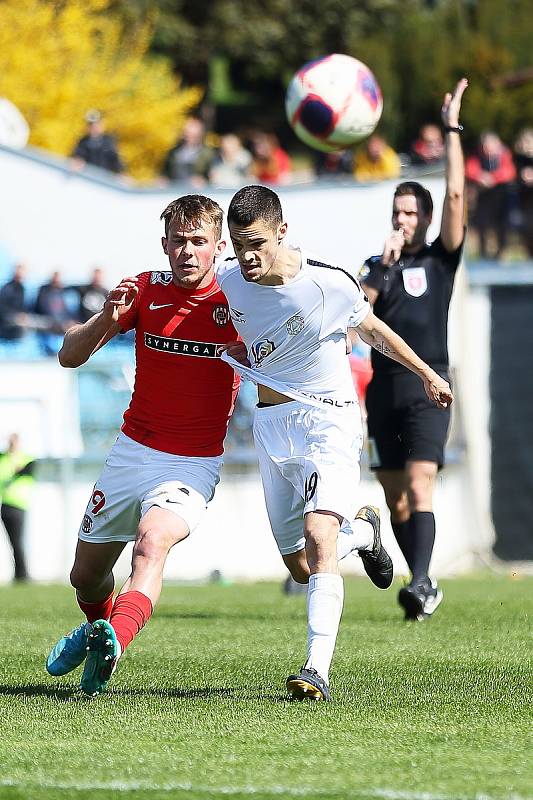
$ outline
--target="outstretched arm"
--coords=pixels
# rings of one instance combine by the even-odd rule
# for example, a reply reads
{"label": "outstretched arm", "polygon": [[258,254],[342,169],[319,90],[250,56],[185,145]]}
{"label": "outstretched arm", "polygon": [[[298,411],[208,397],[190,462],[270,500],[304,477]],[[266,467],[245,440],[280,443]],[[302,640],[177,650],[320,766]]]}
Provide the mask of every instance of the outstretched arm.
{"label": "outstretched arm", "polygon": [[441,408],[446,408],[451,404],[453,397],[451,389],[447,382],[443,379],[428,365],[421,359],[416,354],[405,341],[380,319],[370,312],[356,330],[363,340],[379,352],[406,367],[421,378],[428,398]]}
{"label": "outstretched arm", "polygon": [[453,252],[461,245],[464,235],[464,195],[465,173],[464,159],[459,132],[446,130],[459,127],[459,116],[463,94],[468,85],[467,79],[463,78],[457,84],[453,92],[445,95],[441,113],[445,131],[446,161],[446,191],[443,208],[440,236],[444,248],[449,252]]}
{"label": "outstretched arm", "polygon": [[131,277],[121,281],[119,285],[108,293],[103,309],[92,317],[86,323],[73,326],[66,332],[63,343],[58,355],[59,361],[63,367],[74,368],[84,363],[99,349],[121,331],[119,322],[120,318],[129,311],[138,291],[137,278]]}

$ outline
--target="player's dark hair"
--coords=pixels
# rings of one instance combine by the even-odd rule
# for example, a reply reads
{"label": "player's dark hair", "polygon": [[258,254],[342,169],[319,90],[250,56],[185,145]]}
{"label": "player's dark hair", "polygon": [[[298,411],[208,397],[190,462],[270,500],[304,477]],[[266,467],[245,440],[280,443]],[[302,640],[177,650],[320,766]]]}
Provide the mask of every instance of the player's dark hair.
{"label": "player's dark hair", "polygon": [[419,183],[414,181],[406,181],[401,183],[397,186],[394,194],[394,198],[401,196],[406,196],[410,195],[415,196],[425,216],[431,217],[433,212],[433,203],[431,195],[429,191]]}
{"label": "player's dark hair", "polygon": [[245,228],[260,220],[266,222],[272,229],[276,229],[283,221],[283,217],[281,205],[278,195],[268,187],[257,185],[250,185],[242,188],[235,194],[230,203],[228,211],[228,222]]}
{"label": "player's dark hair", "polygon": [[170,227],[175,221],[182,229],[197,228],[204,220],[213,225],[216,240],[220,239],[222,234],[223,212],[221,208],[215,201],[204,195],[187,195],[176,199],[169,204],[161,214],[160,219],[164,220],[165,228],[165,236],[168,236]]}

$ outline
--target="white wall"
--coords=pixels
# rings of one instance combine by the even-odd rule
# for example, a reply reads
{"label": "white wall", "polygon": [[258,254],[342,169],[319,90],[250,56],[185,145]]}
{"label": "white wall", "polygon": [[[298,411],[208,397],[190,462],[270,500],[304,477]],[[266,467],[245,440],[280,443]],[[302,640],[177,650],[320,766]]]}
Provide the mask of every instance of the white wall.
{"label": "white wall", "polygon": [[[35,151],[13,151],[0,147],[0,171],[4,200],[0,209],[0,241],[6,245],[16,260],[27,262],[32,280],[38,282],[47,277],[52,269],[60,269],[68,280],[84,277],[94,265],[103,266],[109,283],[117,281],[126,274],[134,274],[149,268],[163,268],[166,262],[160,246],[162,228],[159,216],[164,207],[178,195],[189,193],[190,187],[176,187],[162,191],[136,191],[110,183],[100,183],[66,169],[63,161],[38,160]],[[279,189],[289,230],[288,239],[322,257],[340,263],[362,264],[368,256],[380,252],[389,229],[394,182],[385,182],[372,186],[330,186],[322,188],[316,185],[285,187]],[[429,236],[437,235],[443,188],[442,178],[430,178],[422,181],[433,194],[435,203],[435,221]],[[204,190],[226,209],[234,192],[209,189]]]}
{"label": "white wall", "polygon": [[[257,476],[236,478],[224,475],[202,524],[190,537],[171,551],[165,572],[166,579],[204,580],[216,568],[229,579],[282,578],[286,573],[269,528],[260,482]],[[58,484],[44,483],[37,486],[32,506],[28,515],[27,538],[28,565],[32,578],[45,581],[66,581],[73,559],[78,528],[93,484],[68,483],[65,489]],[[465,467],[449,466],[439,478],[435,501],[437,524],[437,538],[432,567],[435,574],[440,576],[460,573],[471,568],[474,562],[476,526],[469,498],[469,482]],[[407,574],[405,564],[392,534],[381,489],[377,481],[370,479],[362,482],[359,489],[360,504],[371,503],[381,508],[383,538],[393,558],[397,574]],[[3,530],[0,536],[0,583],[10,580],[12,573],[11,558]],[[359,559],[350,556],[342,562],[343,573],[364,574]],[[129,573],[130,545],[117,565],[117,574],[125,578]]]}

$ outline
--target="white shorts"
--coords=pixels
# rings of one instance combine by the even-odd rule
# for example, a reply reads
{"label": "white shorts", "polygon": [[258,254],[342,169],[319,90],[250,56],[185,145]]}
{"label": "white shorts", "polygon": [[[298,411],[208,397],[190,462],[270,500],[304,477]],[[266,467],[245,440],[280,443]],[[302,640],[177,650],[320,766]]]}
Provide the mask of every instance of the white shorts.
{"label": "white shorts", "polygon": [[318,510],[332,512],[344,518],[347,524],[354,519],[357,512],[357,491],[360,475],[359,461],[363,437],[360,410],[358,406],[338,411],[327,408],[316,408],[296,401],[256,409],[253,429],[268,515],[280,553],[289,554],[304,548],[303,521],[305,513]]}
{"label": "white shorts", "polygon": [[196,528],[214,494],[223,457],[192,457],[178,456],[153,449],[136,442],[121,432],[110,452],[102,472],[95,485],[77,536],[83,541],[99,543],[115,541],[126,542],[136,539],[138,523],[151,507],[156,506],[171,511],[184,520],[191,532]]}

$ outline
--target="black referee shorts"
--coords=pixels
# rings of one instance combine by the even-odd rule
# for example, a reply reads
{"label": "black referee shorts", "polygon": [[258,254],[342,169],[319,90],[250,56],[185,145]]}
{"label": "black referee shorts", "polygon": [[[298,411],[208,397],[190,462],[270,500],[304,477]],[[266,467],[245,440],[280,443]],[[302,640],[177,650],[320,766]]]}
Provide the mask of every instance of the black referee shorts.
{"label": "black referee shorts", "polygon": [[[402,470],[408,460],[436,462],[440,468],[444,463],[444,449],[447,437],[450,419],[450,409],[440,409],[426,397],[422,380],[411,372],[384,374],[375,373],[367,389],[366,400],[370,463],[371,469]],[[445,379],[450,382],[449,376],[445,371],[435,370]]]}

